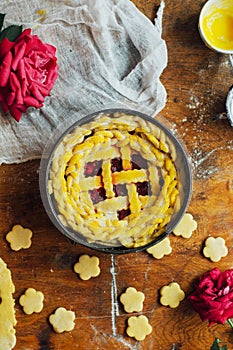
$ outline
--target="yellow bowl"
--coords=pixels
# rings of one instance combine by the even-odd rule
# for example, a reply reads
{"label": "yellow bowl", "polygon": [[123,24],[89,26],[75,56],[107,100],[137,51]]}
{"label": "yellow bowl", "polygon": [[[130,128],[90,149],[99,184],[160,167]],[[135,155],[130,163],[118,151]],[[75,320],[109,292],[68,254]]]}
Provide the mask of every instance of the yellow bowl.
{"label": "yellow bowl", "polygon": [[200,13],[198,26],[201,38],[208,47],[213,50],[221,53],[228,54],[233,54],[233,0],[208,0],[203,7]]}

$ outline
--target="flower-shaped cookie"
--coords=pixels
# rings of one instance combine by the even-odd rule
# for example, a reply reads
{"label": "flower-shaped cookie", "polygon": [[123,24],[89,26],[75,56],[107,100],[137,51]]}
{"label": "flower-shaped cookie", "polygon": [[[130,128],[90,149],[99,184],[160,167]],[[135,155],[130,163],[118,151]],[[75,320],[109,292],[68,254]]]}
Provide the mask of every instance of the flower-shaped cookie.
{"label": "flower-shaped cookie", "polygon": [[12,250],[18,251],[22,249],[26,249],[30,247],[32,242],[31,243],[32,232],[30,229],[26,228],[24,228],[20,225],[15,225],[10,232],[7,233],[6,238],[6,239],[10,244]]}
{"label": "flower-shaped cookie", "polygon": [[95,277],[99,275],[100,273],[99,262],[99,258],[95,256],[89,257],[91,256],[85,255],[81,255],[83,256],[80,256],[79,260],[74,266],[74,271],[79,274],[80,278],[83,280],[89,280],[91,277]]}
{"label": "flower-shaped cookie", "polygon": [[130,337],[134,337],[134,338],[139,341],[144,340],[146,336],[150,334],[152,331],[152,326],[149,324],[148,319],[146,316],[142,315],[138,316],[133,316],[128,319],[128,329],[127,327],[126,332]]}
{"label": "flower-shaped cookie", "polygon": [[22,306],[25,313],[29,315],[35,312],[36,313],[37,313],[41,312],[43,308],[43,304],[44,296],[42,292],[38,291],[37,291],[33,288],[28,288],[24,294],[22,295],[21,296],[19,300],[20,305]]}
{"label": "flower-shaped cookie", "polygon": [[225,244],[225,240],[221,237],[213,238],[215,237],[208,237],[205,241],[205,246],[203,250],[203,253],[205,257],[210,258],[211,261],[216,262],[220,261],[221,258],[227,256],[228,252],[228,249]]}
{"label": "flower-shaped cookie", "polygon": [[145,298],[145,297],[144,293],[138,291],[133,287],[128,287],[125,292],[126,293],[121,294],[120,299],[121,302],[124,306],[124,310],[129,313],[134,312],[138,312],[142,311],[143,307],[143,302]]}
{"label": "flower-shaped cookie", "polygon": [[172,249],[171,244],[170,246],[170,241],[168,237],[162,240],[162,241],[147,249],[147,251],[148,253],[153,255],[154,258],[159,259],[163,258],[164,255],[168,255],[171,253]]}
{"label": "flower-shaped cookie", "polygon": [[75,318],[75,314],[73,311],[69,311],[67,310],[63,307],[60,307],[56,309],[55,313],[50,315],[49,317],[49,321],[53,327],[54,331],[57,333],[62,333],[66,331],[68,332],[74,329],[75,324],[74,322]]}
{"label": "flower-shaped cookie", "polygon": [[181,289],[179,284],[175,282],[171,282],[169,285],[165,286],[163,286],[160,290],[160,296],[161,294],[160,300],[161,304],[165,306],[170,306],[168,307],[174,308],[178,307],[179,303],[185,298],[185,294],[183,290]]}
{"label": "flower-shaped cookie", "polygon": [[197,227],[197,223],[193,218],[192,214],[186,212],[176,227],[174,228],[173,233],[177,236],[181,236],[185,238],[190,238],[193,232],[194,231],[195,231]]}

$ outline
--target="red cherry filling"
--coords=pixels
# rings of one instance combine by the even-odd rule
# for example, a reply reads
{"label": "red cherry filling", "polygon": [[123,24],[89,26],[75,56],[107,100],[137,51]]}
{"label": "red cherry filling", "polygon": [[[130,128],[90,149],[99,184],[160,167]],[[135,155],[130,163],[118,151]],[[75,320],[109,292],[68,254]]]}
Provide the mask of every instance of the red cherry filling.
{"label": "red cherry filling", "polygon": [[94,204],[96,204],[106,199],[106,192],[104,188],[102,187],[101,187],[97,189],[89,190],[89,192],[90,196],[93,203]]}
{"label": "red cherry filling", "polygon": [[111,171],[114,172],[119,172],[123,170],[122,163],[122,159],[120,158],[115,158],[111,160]]}
{"label": "red cherry filling", "polygon": [[149,185],[147,181],[143,181],[145,182],[140,182],[136,183],[137,191],[139,195],[144,196],[148,195],[150,192],[150,190]]}
{"label": "red cherry filling", "polygon": [[130,215],[130,213],[131,213],[129,208],[125,209],[123,209],[119,211],[118,212],[118,219],[121,220],[122,220],[126,217]]}
{"label": "red cherry filling", "polygon": [[84,175],[85,177],[96,176],[101,175],[102,171],[102,162],[101,160],[97,160],[95,161],[86,163],[84,167]]}

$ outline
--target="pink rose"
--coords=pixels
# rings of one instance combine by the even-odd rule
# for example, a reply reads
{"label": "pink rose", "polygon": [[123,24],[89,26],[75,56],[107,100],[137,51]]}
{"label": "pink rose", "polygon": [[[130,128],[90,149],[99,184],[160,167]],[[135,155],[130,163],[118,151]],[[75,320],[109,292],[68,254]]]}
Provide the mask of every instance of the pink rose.
{"label": "pink rose", "polygon": [[45,97],[49,95],[58,74],[57,58],[55,57],[56,49],[53,45],[45,44],[35,35],[31,35],[31,29],[25,29],[14,43],[5,38],[0,42],[0,101],[4,112],[10,111],[11,114],[18,122],[22,114],[30,106],[38,108],[42,107]]}
{"label": "pink rose", "polygon": [[226,270],[225,272],[221,272],[218,268],[214,268],[214,269],[200,276],[196,289],[189,297],[189,299],[194,309],[200,316],[203,321],[208,320],[210,326],[215,323],[224,324],[228,319],[233,318],[233,269]]}

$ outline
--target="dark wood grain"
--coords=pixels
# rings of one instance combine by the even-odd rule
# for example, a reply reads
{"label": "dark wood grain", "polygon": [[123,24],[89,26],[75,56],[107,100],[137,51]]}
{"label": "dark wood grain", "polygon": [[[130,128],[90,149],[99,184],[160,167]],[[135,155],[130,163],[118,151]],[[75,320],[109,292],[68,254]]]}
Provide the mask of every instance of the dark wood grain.
{"label": "dark wood grain", "polygon": [[[225,111],[225,99],[227,91],[232,84],[232,68],[227,55],[220,55],[206,48],[199,37],[197,26],[199,12],[204,1],[178,0],[167,0],[163,18],[163,36],[167,44],[169,61],[161,79],[167,91],[167,104],[161,113],[170,123],[173,129],[185,143],[193,165],[193,194],[188,210],[198,222],[198,228],[189,240],[171,235],[172,253],[160,260],[156,260],[145,252],[116,256],[96,252],[79,245],[72,245],[52,224],[46,214],[41,202],[38,182],[39,160],[16,165],[0,165],[0,208],[1,256],[6,262],[11,270],[16,290],[17,344],[15,350],[61,350],[65,349],[94,350],[126,349],[143,350],[157,349],[170,350],[208,350],[216,336],[228,343],[229,349],[233,349],[233,333],[228,325],[215,325],[209,328],[207,323],[202,323],[198,315],[192,309],[186,298],[177,309],[172,309],[162,306],[159,302],[159,289],[172,281],[178,282],[187,295],[192,291],[196,277],[216,266],[223,270],[232,267],[233,241],[233,219],[232,215],[233,201],[233,130],[225,118],[218,118],[219,114]],[[145,293],[143,313],[148,316],[153,329],[153,333],[140,343],[128,337],[125,332],[128,317],[119,301],[119,296],[130,285]],[[54,333],[48,322],[48,317],[59,305],[76,312],[76,325],[74,331],[58,335]],[[86,282],[81,280],[73,271],[73,265],[83,252],[100,257],[101,275]],[[32,245],[30,249],[13,252],[4,237],[14,224],[20,224],[33,230]],[[42,291],[45,295],[44,310],[39,314],[25,315],[18,302],[19,297],[29,286]],[[209,235],[224,237],[230,254],[217,263],[213,263],[202,255],[203,242]],[[150,19],[154,19],[159,1],[134,0],[135,5]]]}

